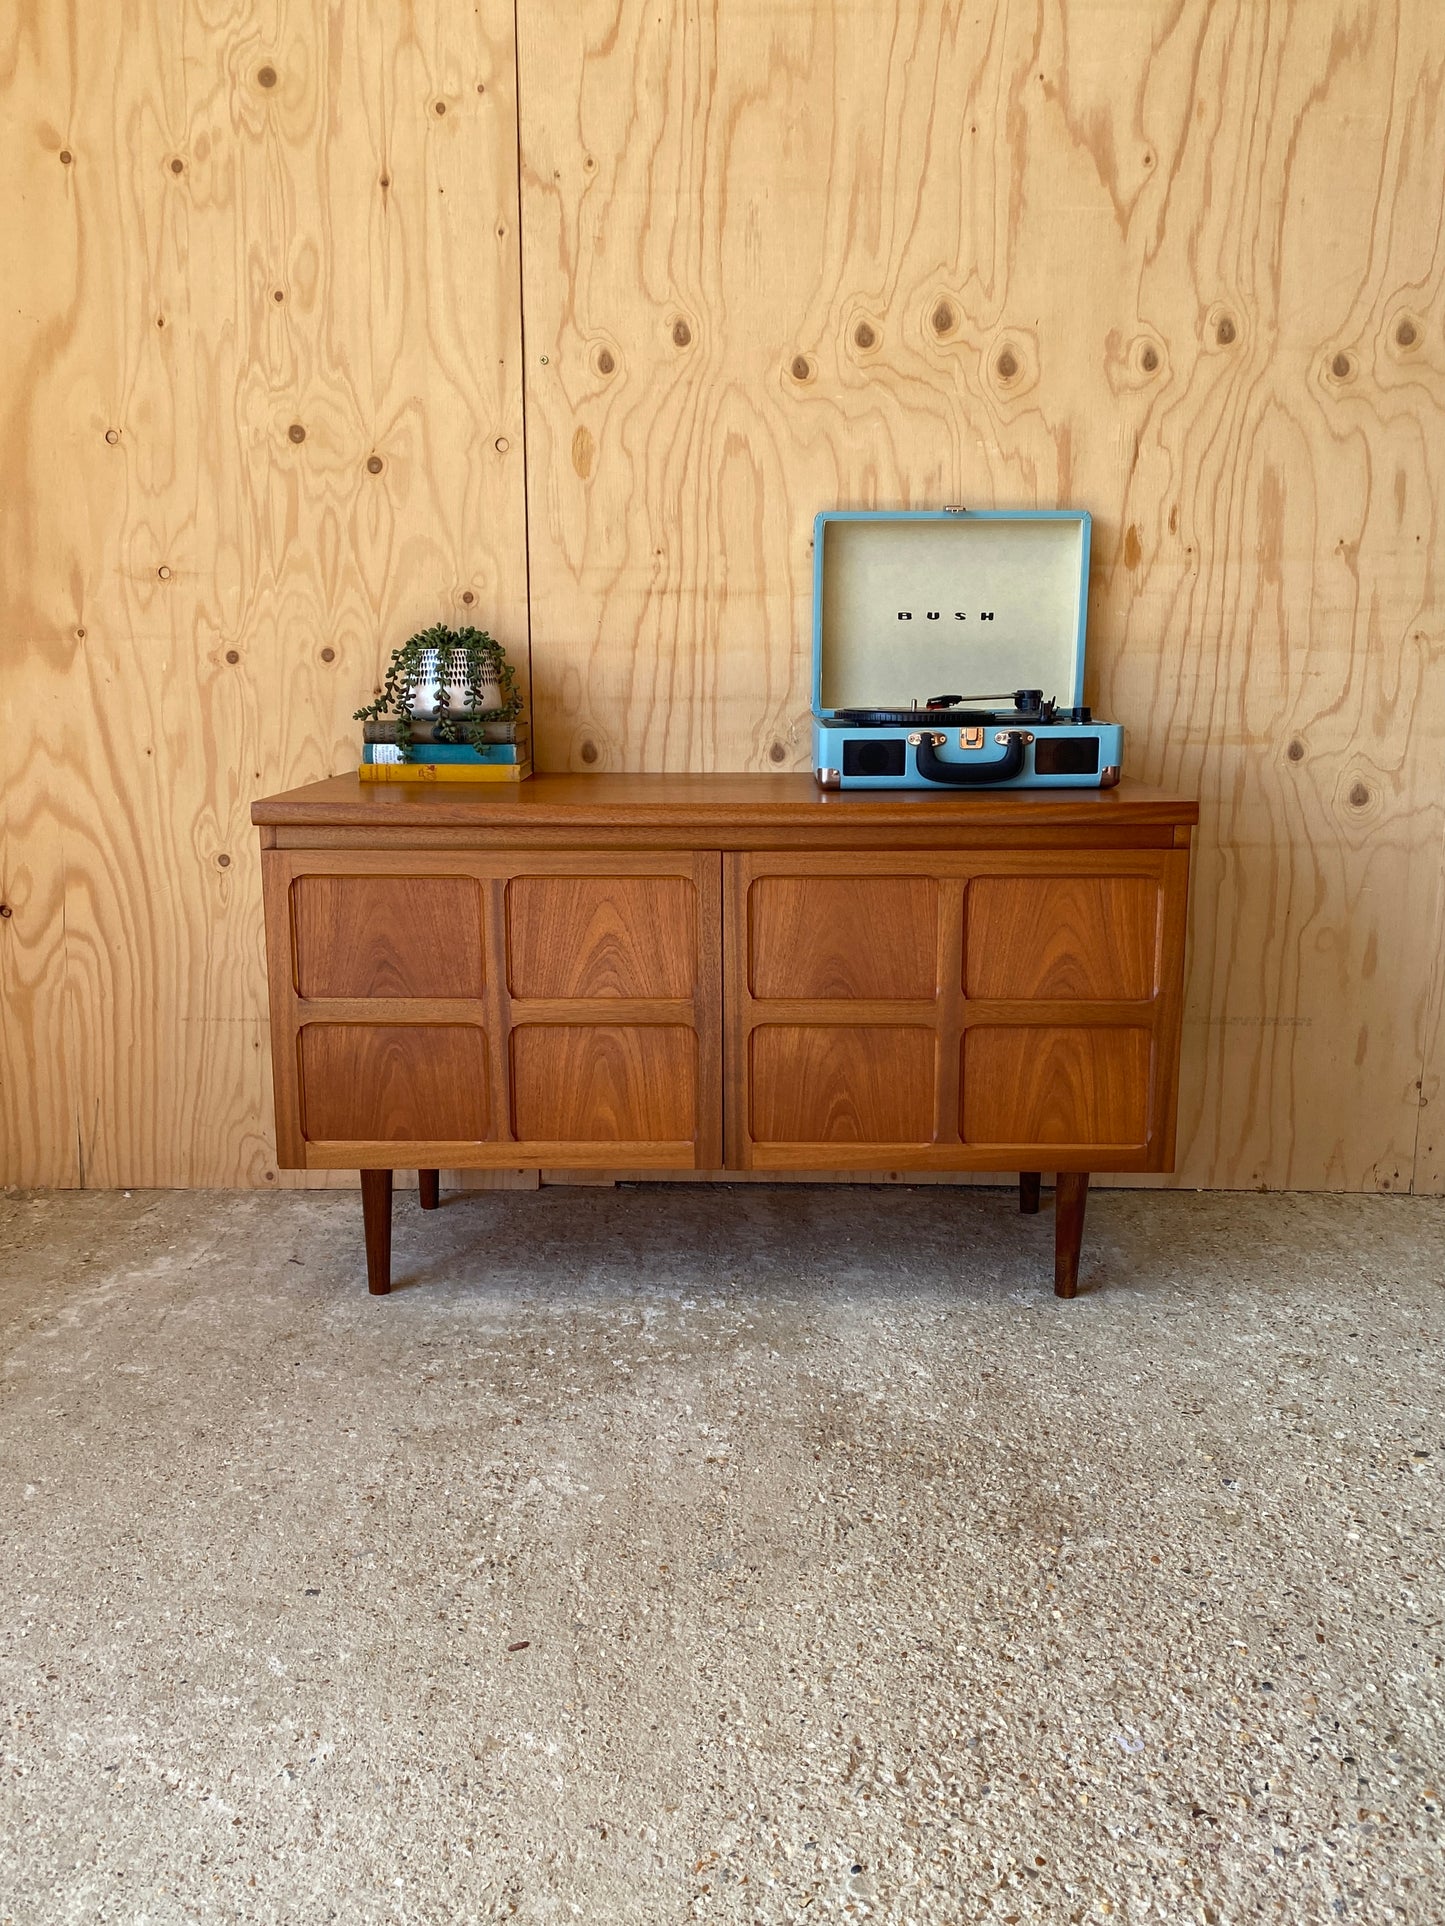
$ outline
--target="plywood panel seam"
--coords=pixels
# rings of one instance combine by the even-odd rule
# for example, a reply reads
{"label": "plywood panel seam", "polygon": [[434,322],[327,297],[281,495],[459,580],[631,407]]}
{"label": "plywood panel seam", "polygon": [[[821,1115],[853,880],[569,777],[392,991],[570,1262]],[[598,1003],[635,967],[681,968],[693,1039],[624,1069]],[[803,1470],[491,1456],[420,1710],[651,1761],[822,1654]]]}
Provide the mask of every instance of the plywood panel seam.
{"label": "plywood panel seam", "polygon": [[526,691],[526,713],[531,727],[534,760],[540,749],[536,728],[535,690],[536,670],[533,647],[531,559],[532,553],[531,527],[527,336],[527,303],[525,297],[525,231],[522,194],[522,84],[518,12],[521,0],[513,0],[512,56],[513,60],[515,161],[514,170],[515,200],[513,214],[517,237],[517,288],[522,482],[521,489],[523,589],[527,636]]}

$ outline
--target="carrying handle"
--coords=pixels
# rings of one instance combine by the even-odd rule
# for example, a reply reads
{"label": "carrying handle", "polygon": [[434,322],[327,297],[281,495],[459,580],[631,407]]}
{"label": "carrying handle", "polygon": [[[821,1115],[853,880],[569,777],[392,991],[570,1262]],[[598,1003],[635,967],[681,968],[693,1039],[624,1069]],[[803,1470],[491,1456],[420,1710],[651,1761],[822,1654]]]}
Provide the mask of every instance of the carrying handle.
{"label": "carrying handle", "polygon": [[1025,740],[1023,732],[1009,731],[1006,751],[1002,757],[985,762],[945,762],[937,756],[932,735],[928,732],[918,733],[915,746],[917,772],[926,780],[948,786],[987,786],[1012,780],[1022,772],[1025,759]]}

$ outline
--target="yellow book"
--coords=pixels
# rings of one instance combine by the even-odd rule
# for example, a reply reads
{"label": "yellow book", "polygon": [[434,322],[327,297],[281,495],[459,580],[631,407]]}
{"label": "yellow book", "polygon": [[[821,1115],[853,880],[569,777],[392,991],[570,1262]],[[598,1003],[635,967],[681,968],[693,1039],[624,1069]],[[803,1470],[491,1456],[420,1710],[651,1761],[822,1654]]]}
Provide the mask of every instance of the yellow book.
{"label": "yellow book", "polygon": [[364,763],[358,768],[361,781],[420,784],[445,783],[514,783],[525,779],[532,774],[532,763],[528,761],[514,764],[488,763],[417,763],[407,764],[385,763]]}

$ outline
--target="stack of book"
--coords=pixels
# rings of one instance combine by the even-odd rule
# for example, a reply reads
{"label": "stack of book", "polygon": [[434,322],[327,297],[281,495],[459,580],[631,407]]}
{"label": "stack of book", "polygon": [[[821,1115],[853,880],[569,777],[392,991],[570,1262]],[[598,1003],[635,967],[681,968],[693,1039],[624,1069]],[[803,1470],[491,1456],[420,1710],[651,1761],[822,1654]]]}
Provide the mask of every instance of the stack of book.
{"label": "stack of book", "polygon": [[[480,745],[438,740],[436,723],[416,718],[410,728],[411,743],[407,760],[397,739],[398,725],[393,721],[370,721],[364,724],[363,760],[358,774],[363,780],[393,782],[519,782],[532,774],[529,734],[525,721],[489,722],[482,725],[486,740]],[[460,726],[463,718],[452,718]]]}

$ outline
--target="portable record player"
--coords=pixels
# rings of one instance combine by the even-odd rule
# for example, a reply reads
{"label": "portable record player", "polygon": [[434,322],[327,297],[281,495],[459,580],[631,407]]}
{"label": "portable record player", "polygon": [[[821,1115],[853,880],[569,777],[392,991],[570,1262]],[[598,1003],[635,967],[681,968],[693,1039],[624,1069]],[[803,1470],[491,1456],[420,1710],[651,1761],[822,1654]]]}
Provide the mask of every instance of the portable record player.
{"label": "portable record player", "polygon": [[826,788],[1108,787],[1119,781],[1123,729],[1095,721],[1082,702],[1090,519],[1082,510],[981,511],[947,508],[920,512],[830,511],[816,516],[814,575],[814,764],[816,779]]}

